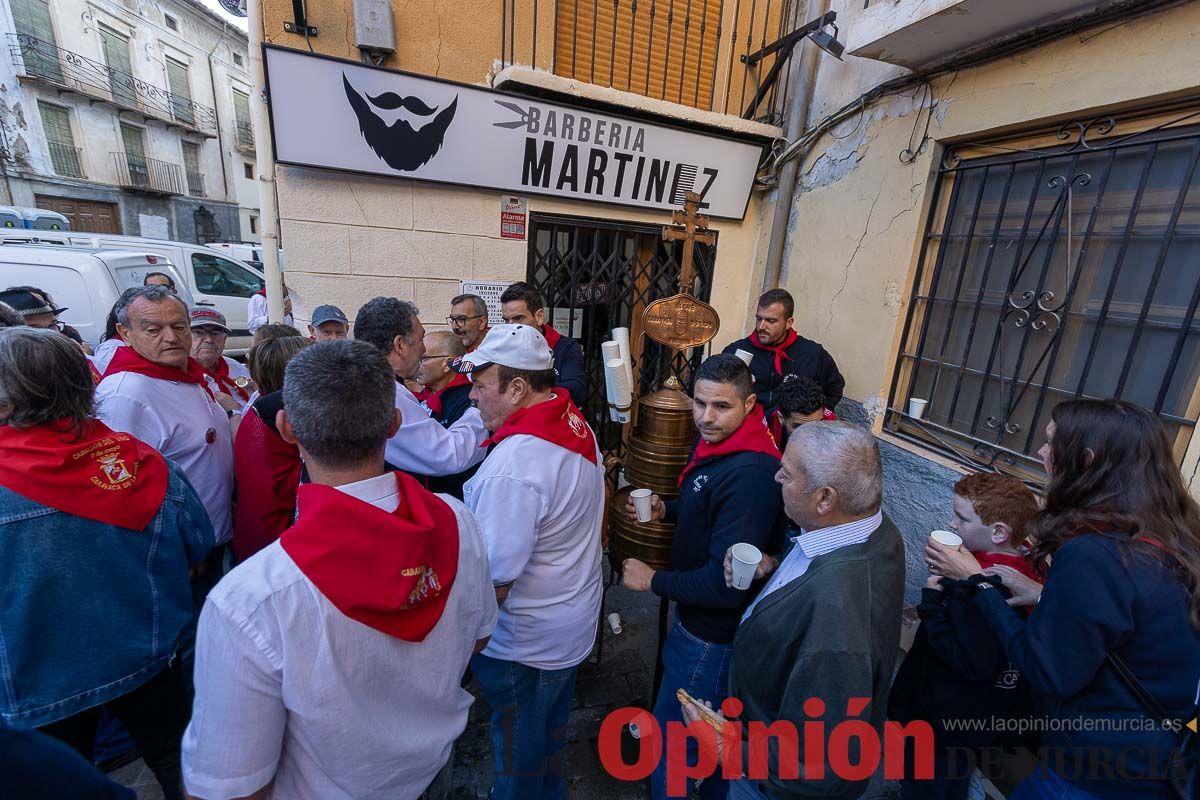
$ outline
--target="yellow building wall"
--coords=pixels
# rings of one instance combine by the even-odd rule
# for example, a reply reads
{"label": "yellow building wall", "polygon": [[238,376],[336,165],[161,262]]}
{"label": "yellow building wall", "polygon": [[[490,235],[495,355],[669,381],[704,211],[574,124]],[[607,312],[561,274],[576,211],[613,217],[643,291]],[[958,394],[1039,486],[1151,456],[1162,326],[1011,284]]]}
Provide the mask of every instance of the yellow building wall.
{"label": "yellow building wall", "polygon": [[[276,168],[282,241],[287,263],[287,284],[301,297],[300,315],[323,303],[337,303],[350,317],[369,298],[383,294],[415,301],[427,326],[443,326],[459,280],[525,280],[528,242],[500,239],[500,201],[508,192],[388,178],[379,178],[280,165]],[[406,1],[393,3],[398,52],[386,60],[387,67],[478,85],[488,85],[501,50],[500,2]],[[746,334],[747,310],[760,289],[765,242],[763,227],[763,195],[753,193],[743,221],[712,220],[720,234],[711,299],[723,322],[715,348]],[[358,61],[350,0],[308,0],[308,21],[320,34],[309,39],[284,32],[283,25],[293,17],[291,0],[264,0],[265,41]],[[616,206],[526,195],[530,211],[666,225],[670,215]],[[552,57],[553,15],[544,2],[539,15],[538,65],[548,68]],[[517,21],[518,42],[528,42],[533,22],[526,8]],[[517,48],[517,62],[529,62]]]}
{"label": "yellow building wall", "polygon": [[[936,143],[977,138],[982,134],[1004,133],[1143,104],[1151,98],[1197,93],[1200,83],[1200,4],[1191,3],[1099,32],[1071,35],[1041,47],[933,81],[933,96],[940,103],[929,128],[932,141],[910,166],[897,159],[924,125],[920,93],[911,91],[868,107],[861,124],[849,119],[833,131],[842,140],[826,135],[809,151],[801,170],[801,185],[796,196],[783,282],[797,300],[796,327],[801,334],[825,343],[847,378],[846,396],[863,402],[869,413],[883,411],[902,328],[940,151]],[[828,111],[851,101],[872,84],[862,82],[863,72],[837,65],[820,76],[815,106]]]}

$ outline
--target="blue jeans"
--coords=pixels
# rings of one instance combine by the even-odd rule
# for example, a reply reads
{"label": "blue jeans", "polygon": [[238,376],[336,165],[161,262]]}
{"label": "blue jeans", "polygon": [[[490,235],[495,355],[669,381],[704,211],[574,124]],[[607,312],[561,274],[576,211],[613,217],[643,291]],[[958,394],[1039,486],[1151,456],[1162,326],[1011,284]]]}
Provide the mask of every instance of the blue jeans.
{"label": "blue jeans", "polygon": [[[667,796],[666,773],[666,736],[668,722],[682,722],[681,708],[675,692],[681,687],[698,700],[709,700],[716,709],[728,695],[728,679],[732,645],[706,642],[688,633],[677,620],[668,635],[663,648],[663,680],[653,711],[664,738],[663,757],[651,777],[652,800],[664,800]],[[724,800],[728,783],[715,774],[701,783],[700,795],[703,800]],[[689,737],[687,750],[688,764],[696,763],[698,750],[697,743]],[[694,781],[688,780],[688,796],[692,793]]]}
{"label": "blue jeans", "polygon": [[1039,768],[1029,777],[1022,782],[1011,796],[1009,800],[1099,800],[1096,795],[1079,788],[1052,771]]}
{"label": "blue jeans", "polygon": [[494,800],[559,800],[566,797],[565,768],[562,751],[565,743],[567,722],[572,700],[577,667],[555,670],[543,670],[478,654],[471,658],[471,669],[492,709],[491,732],[496,777],[489,797]]}

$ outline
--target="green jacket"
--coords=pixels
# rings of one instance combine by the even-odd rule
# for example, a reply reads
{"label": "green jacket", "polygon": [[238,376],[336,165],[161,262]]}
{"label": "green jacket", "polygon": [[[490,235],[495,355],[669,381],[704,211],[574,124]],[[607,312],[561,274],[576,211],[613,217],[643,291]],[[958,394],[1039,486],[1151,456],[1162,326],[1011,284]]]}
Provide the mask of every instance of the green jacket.
{"label": "green jacket", "polygon": [[[869,779],[848,781],[830,769],[829,739],[839,724],[848,719],[866,721],[882,739],[890,686],[898,650],[904,589],[904,548],[898,528],[885,515],[881,525],[864,544],[847,546],[813,559],[805,573],[760,601],[736,632],[730,668],[730,694],[743,702],[743,769],[752,765],[749,723],[791,722],[798,736],[799,779],[781,779],[779,738],[770,738],[768,759],[770,782],[760,782],[773,797],[854,800],[866,789]],[[822,763],[805,764],[805,722],[823,723]],[[804,702],[817,697],[825,703],[824,715],[810,716],[804,712]],[[847,703],[850,698],[868,698],[870,703],[862,713],[847,715]],[[850,764],[860,764],[858,739],[850,736]],[[784,767],[795,762],[785,749]],[[814,770],[824,768],[823,778],[813,778]],[[870,735],[866,745],[877,746]]]}

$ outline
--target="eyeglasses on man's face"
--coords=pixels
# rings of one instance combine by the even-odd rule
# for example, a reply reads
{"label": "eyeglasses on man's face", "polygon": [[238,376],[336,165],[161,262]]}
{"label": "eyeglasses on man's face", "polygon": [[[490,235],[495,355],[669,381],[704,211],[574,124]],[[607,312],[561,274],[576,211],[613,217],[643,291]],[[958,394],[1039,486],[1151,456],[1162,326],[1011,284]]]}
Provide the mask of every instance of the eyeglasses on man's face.
{"label": "eyeglasses on man's face", "polygon": [[465,315],[455,316],[450,316],[446,318],[447,323],[451,325],[462,325],[469,321],[486,318],[486,314],[482,315],[466,316]]}
{"label": "eyeglasses on man's face", "polygon": [[455,357],[453,356],[444,354],[438,355],[434,355],[426,354],[419,357],[419,360],[422,364],[430,360],[439,359],[450,359]]}

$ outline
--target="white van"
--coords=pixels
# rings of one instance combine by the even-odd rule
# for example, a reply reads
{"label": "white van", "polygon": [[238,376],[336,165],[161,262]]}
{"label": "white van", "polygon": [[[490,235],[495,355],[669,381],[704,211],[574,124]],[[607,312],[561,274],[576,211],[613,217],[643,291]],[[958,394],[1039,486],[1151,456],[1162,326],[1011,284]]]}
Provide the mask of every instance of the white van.
{"label": "white van", "polygon": [[[206,246],[223,252],[261,271],[264,269],[263,258],[263,246],[259,244],[240,242],[210,242]],[[282,271],[285,264],[283,251],[281,247],[278,251],[279,264]]]}
{"label": "white van", "polygon": [[56,305],[67,309],[59,319],[77,329],[84,340],[95,347],[102,339],[108,314],[121,293],[128,288],[141,285],[147,272],[164,272],[175,279],[181,297],[191,308],[193,299],[180,272],[170,260],[156,253],[64,246],[44,246],[4,243],[0,248],[0,289],[15,286],[33,286],[51,294]]}
{"label": "white van", "polygon": [[223,252],[204,246],[190,243],[120,235],[66,231],[0,230],[0,243],[22,242],[46,246],[61,245],[155,253],[165,256],[184,276],[178,287],[186,287],[198,306],[214,307],[225,316],[231,330],[227,346],[229,350],[239,353],[248,350],[251,340],[247,324],[248,299],[266,285],[262,271],[235,259]]}

